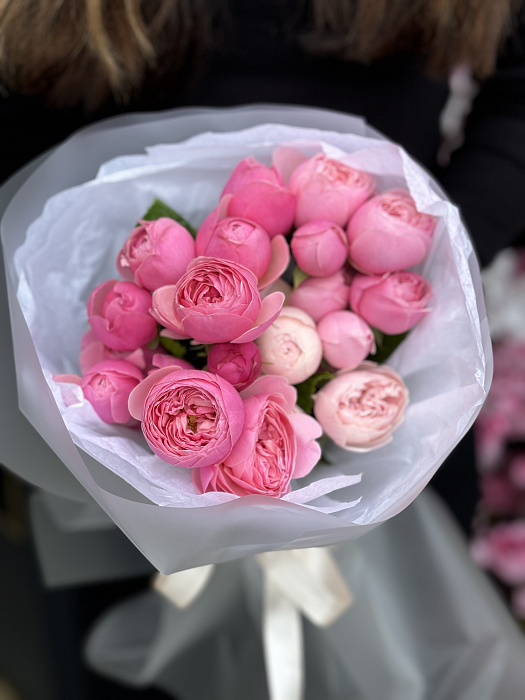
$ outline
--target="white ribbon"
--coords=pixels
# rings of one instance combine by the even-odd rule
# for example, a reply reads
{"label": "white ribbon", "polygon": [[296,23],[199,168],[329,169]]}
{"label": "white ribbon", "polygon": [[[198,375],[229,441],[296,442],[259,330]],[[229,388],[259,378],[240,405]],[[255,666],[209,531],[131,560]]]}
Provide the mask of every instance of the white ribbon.
{"label": "white ribbon", "polygon": [[179,608],[184,609],[193,603],[199,596],[206,586],[214,570],[214,565],[206,565],[204,566],[182,571],[169,575],[158,573],[154,576],[153,583],[153,588],[164,596]]}
{"label": "white ribbon", "polygon": [[[304,658],[301,613],[316,626],[326,627],[334,623],[353,602],[351,593],[329,549],[325,548],[310,548],[306,549],[260,553],[255,557],[264,573],[263,616],[262,622],[264,651],[270,700],[302,700],[304,689]],[[178,607],[186,608],[202,593],[214,569],[213,564],[168,575],[156,574],[152,587]]]}

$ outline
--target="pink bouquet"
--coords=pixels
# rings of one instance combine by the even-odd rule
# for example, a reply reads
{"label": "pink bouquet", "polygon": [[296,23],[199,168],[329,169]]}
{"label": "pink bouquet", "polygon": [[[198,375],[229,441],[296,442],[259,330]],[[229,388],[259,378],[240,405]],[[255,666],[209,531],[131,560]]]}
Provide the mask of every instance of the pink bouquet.
{"label": "pink bouquet", "polygon": [[[320,153],[309,158],[299,150],[288,147],[275,150],[270,168],[249,156],[238,163],[224,186],[219,203],[197,230],[158,200],[129,235],[117,256],[116,265],[126,281],[103,281],[90,294],[87,306],[89,326],[80,359],[84,376],[55,375],[55,381],[79,385],[103,422],[140,426],[150,449],[168,464],[191,469],[196,492],[217,491],[239,495],[258,494],[279,497],[291,492],[291,480],[308,475],[321,457],[320,438],[323,432],[348,451],[369,451],[387,444],[404,416],[409,394],[399,374],[366,359],[376,355],[375,333],[406,333],[428,313],[431,291],[423,277],[398,266],[422,263],[430,245],[436,217],[418,212],[407,190],[393,190],[377,196],[374,177]],[[308,278],[325,281],[340,272],[345,287],[338,310],[310,310],[314,298],[294,306],[276,287],[291,288],[280,276],[287,272],[299,295]],[[351,238],[360,239],[360,270],[367,268],[370,274],[357,274]],[[375,258],[383,250],[381,264]]]}
{"label": "pink bouquet", "polygon": [[[99,148],[102,162],[110,140],[113,156],[92,179],[51,196],[12,256],[5,250],[10,277],[17,289],[11,305],[21,333],[15,332],[21,408],[76,478],[160,571],[168,572],[270,550],[327,545],[358,536],[402,510],[415,498],[476,417],[490,381],[490,354],[476,262],[457,212],[426,173],[402,152],[355,118],[309,110],[278,108],[173,115],[112,129],[87,135],[93,157]],[[140,156],[119,156],[116,144],[132,135],[135,143],[161,142]],[[14,230],[21,202],[28,201],[30,181],[13,202],[5,224]],[[185,218],[177,221],[165,209],[153,217],[145,216],[156,198]],[[59,478],[38,474],[35,480],[60,493]],[[388,336],[400,336],[410,333],[392,352]],[[390,266],[384,254],[387,240],[395,253]],[[183,134],[199,134],[181,143],[166,143]],[[320,432],[328,436],[320,461]],[[326,129],[304,128],[306,118]]]}

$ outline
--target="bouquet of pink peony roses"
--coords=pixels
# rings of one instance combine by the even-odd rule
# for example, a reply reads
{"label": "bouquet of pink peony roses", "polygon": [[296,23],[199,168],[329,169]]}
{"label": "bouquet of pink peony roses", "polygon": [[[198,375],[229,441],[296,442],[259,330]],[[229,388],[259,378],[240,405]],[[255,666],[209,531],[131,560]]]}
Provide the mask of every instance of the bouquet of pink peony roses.
{"label": "bouquet of pink peony roses", "polygon": [[[168,572],[270,550],[327,545],[359,536],[401,510],[413,500],[471,424],[483,402],[490,377],[490,355],[476,263],[458,214],[429,176],[400,150],[355,118],[312,110],[250,108],[220,112],[179,113],[90,132],[62,147],[65,158],[75,144],[106,161],[94,179],[55,193],[29,227],[16,224],[24,219],[24,201],[38,201],[30,179],[12,203],[4,221],[4,232],[17,232],[18,250],[5,248],[10,283],[21,409],[76,478],[159,570]],[[139,156],[118,155],[146,144],[160,142]],[[162,209],[147,213],[155,199],[166,202],[174,213]],[[61,173],[60,148],[47,170]],[[323,461],[317,441],[322,430],[332,439],[323,444]],[[413,328],[391,355],[390,336],[398,341]],[[168,142],[197,133],[182,143]],[[115,261],[123,280],[115,280]],[[49,176],[41,191],[50,191]]]}
{"label": "bouquet of pink peony roses", "polygon": [[[91,293],[86,308],[91,329],[84,334],[80,362],[83,376],[55,375],[55,381],[77,384],[103,421],[133,426],[140,422],[146,441],[156,455],[169,464],[192,469],[193,482],[198,492],[212,491],[280,497],[291,490],[291,480],[307,475],[319,460],[321,431],[349,451],[366,451],[384,446],[402,420],[409,395],[399,374],[365,359],[376,354],[375,333],[404,334],[427,314],[431,288],[420,274],[403,269],[423,262],[431,243],[436,217],[418,212],[408,190],[393,190],[378,194],[373,176],[320,153],[308,158],[298,149],[282,148],[275,150],[271,167],[249,157],[239,162],[223,188],[218,206],[207,216],[198,231],[157,200],[123,244],[115,264],[125,281],[106,280]],[[281,277],[286,271],[297,283],[293,291]]]}

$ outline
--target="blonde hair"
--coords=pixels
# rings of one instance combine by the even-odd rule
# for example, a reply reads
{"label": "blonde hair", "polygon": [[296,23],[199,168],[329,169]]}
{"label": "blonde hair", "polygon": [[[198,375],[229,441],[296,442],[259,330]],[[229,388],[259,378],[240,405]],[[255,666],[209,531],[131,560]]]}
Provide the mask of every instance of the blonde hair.
{"label": "blonde hair", "polygon": [[[122,102],[128,101],[148,77],[168,71],[174,73],[183,66],[193,51],[206,45],[210,35],[211,19],[207,0],[0,0],[0,81],[7,89],[26,94],[42,94],[52,103],[63,106],[82,103],[89,109],[96,107],[111,95]],[[484,78],[493,71],[502,41],[509,31],[513,14],[520,0],[296,0],[309,4],[311,30],[304,35],[303,42],[307,50],[367,63],[401,48],[423,53],[432,72],[445,75],[455,63],[468,63],[477,77]]]}
{"label": "blonde hair", "polygon": [[494,71],[499,51],[512,26],[512,20],[522,0],[357,0],[353,3],[346,0],[312,0],[313,30],[304,40],[312,51],[335,54],[364,63],[383,57],[398,49],[415,51],[423,55],[431,73],[444,76],[457,64],[467,63],[478,78],[486,78]]}
{"label": "blonde hair", "polygon": [[206,21],[201,0],[0,0],[0,80],[7,89],[29,94],[45,94],[52,103],[64,106],[82,102],[88,109],[97,106],[112,94],[119,101],[126,102],[142,83],[148,71],[154,71],[162,55],[168,53],[171,65],[175,68],[184,61],[192,40],[200,44]]}

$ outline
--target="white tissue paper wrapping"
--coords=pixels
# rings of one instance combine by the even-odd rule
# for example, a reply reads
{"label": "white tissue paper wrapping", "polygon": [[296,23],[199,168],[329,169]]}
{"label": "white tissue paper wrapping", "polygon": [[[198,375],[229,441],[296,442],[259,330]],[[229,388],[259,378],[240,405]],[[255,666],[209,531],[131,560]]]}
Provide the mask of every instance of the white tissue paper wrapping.
{"label": "white tissue paper wrapping", "polygon": [[[208,130],[180,143],[165,143],[178,138],[177,127],[189,114],[146,118],[133,126],[136,132],[146,131],[153,145],[146,153],[114,158],[104,164],[104,148],[100,148],[101,167],[96,178],[50,197],[13,256],[5,241],[16,228],[18,212],[31,192],[31,182],[17,194],[2,224],[8,281],[17,294],[11,298],[20,408],[79,481],[156,568],[165,573],[205,564],[221,562],[270,550],[329,545],[360,536],[410,504],[472,424],[486,396],[491,376],[491,354],[477,262],[456,208],[451,205],[431,177],[398,148],[367,127],[361,120],[337,114],[335,132],[333,113],[296,108],[197,111],[192,123],[198,133],[200,115]],[[375,175],[379,190],[407,186],[420,210],[439,217],[432,248],[419,270],[433,286],[432,311],[414,330],[388,361],[404,378],[412,398],[405,419],[389,445],[367,454],[354,454],[335,447],[328,449],[329,465],[318,465],[309,476],[294,484],[292,494],[280,499],[259,496],[237,497],[230,494],[195,494],[188,469],[171,467],[152,454],[138,431],[103,423],[76,387],[76,401],[67,406],[52,374],[77,373],[80,339],[87,326],[86,300],[96,284],[116,276],[115,259],[121,245],[154,198],[161,198],[197,227],[218,201],[223,185],[237,162],[250,154],[269,164],[274,148],[284,145],[296,146],[309,154],[319,150]],[[105,142],[113,129],[110,121],[107,129],[92,129],[85,146]],[[20,308],[27,327],[20,321]]]}

